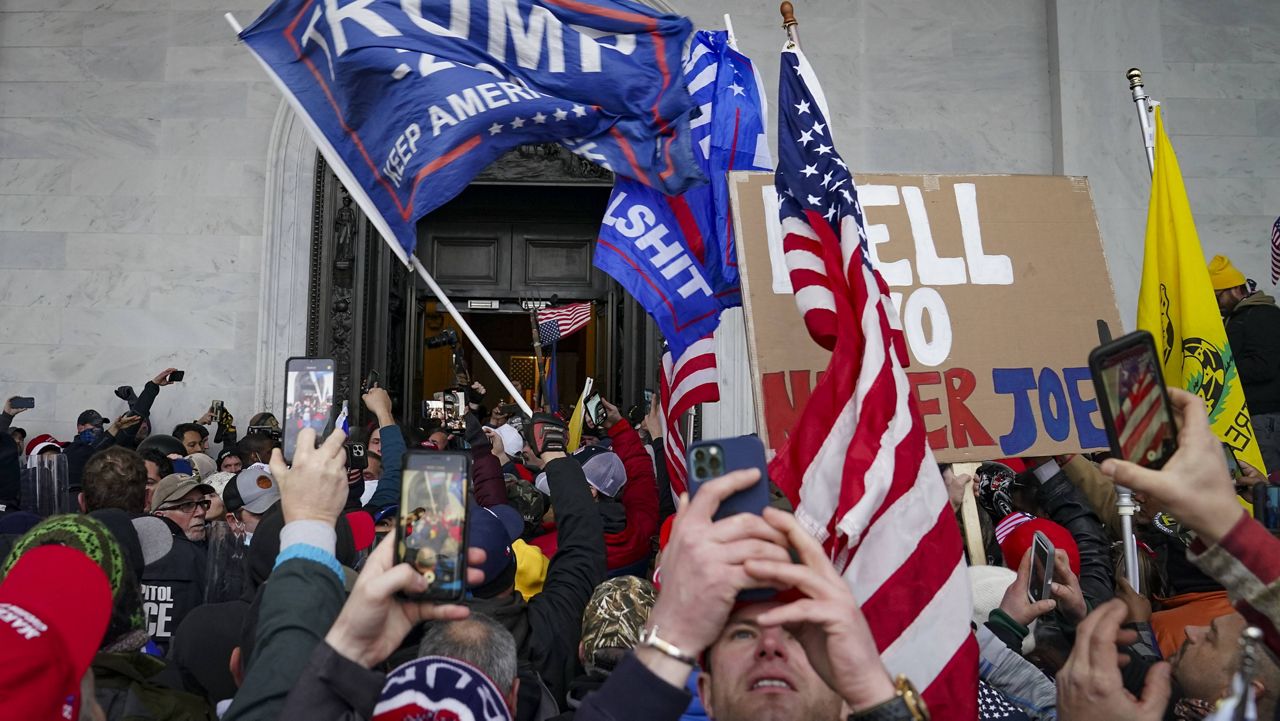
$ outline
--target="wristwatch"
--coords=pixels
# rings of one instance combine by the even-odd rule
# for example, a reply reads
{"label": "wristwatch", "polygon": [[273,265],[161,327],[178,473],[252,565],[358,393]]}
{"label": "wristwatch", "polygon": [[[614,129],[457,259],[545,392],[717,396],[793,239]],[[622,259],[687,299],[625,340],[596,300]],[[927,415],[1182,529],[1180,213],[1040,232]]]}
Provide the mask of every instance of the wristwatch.
{"label": "wristwatch", "polygon": [[641,646],[652,648],[676,660],[693,667],[697,665],[696,659],[691,655],[686,653],[678,647],[658,637],[658,627],[655,625],[642,631],[638,641]]}
{"label": "wristwatch", "polygon": [[931,716],[924,701],[905,675],[899,675],[895,681],[895,698],[878,705],[850,715],[848,721],[931,721]]}

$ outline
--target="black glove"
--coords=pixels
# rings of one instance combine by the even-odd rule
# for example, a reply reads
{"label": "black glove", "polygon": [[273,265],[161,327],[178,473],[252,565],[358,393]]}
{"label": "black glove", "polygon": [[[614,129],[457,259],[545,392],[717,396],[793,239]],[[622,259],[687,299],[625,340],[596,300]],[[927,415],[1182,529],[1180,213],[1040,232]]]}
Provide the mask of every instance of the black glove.
{"label": "black glove", "polygon": [[547,413],[535,413],[524,429],[525,439],[536,456],[540,457],[547,452],[566,452],[567,429],[563,421],[557,416]]}

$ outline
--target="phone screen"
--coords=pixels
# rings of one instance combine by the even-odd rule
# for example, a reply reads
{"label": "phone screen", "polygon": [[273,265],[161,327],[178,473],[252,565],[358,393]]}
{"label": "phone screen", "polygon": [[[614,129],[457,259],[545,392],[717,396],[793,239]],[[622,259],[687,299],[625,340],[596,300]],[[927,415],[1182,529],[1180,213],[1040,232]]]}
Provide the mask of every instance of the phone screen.
{"label": "phone screen", "polygon": [[1238,462],[1230,445],[1223,443],[1222,445],[1227,467],[1232,479],[1237,481],[1243,478],[1243,472]]}
{"label": "phone screen", "polygon": [[419,597],[436,600],[461,598],[465,589],[466,569],[466,514],[469,479],[470,455],[465,453],[413,451],[407,454],[401,489],[398,524],[397,561],[408,562],[428,580],[428,589]]}
{"label": "phone screen", "polygon": [[292,459],[298,435],[304,428],[311,428],[317,433],[317,442],[322,441],[333,414],[334,396],[335,364],[334,359],[322,358],[292,358],[287,361],[286,384],[286,397],[283,428],[283,452],[286,460]]}
{"label": "phone screen", "polygon": [[585,400],[585,404],[586,420],[592,425],[599,428],[603,423],[607,412],[603,405],[602,400],[598,394],[594,394]]}
{"label": "phone screen", "polygon": [[1147,467],[1160,468],[1176,450],[1176,429],[1164,386],[1161,372],[1150,336],[1144,333],[1147,342],[1135,342],[1132,334],[1115,342],[1115,351],[1104,353],[1104,357],[1090,360],[1102,378],[1094,377],[1107,408],[1103,419],[1108,417],[1113,428],[1113,451],[1122,458]]}
{"label": "phone screen", "polygon": [[1032,602],[1039,601],[1049,597],[1051,589],[1054,547],[1042,533],[1037,532],[1034,536],[1032,554],[1031,572],[1028,587],[1028,594]]}

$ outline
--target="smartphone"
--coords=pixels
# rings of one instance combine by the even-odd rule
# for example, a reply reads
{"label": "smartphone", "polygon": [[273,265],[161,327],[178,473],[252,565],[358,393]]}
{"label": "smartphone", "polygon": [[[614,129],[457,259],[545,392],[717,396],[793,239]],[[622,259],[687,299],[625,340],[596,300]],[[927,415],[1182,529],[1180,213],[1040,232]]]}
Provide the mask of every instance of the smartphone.
{"label": "smartphone", "polygon": [[1136,331],[1094,349],[1089,355],[1089,364],[1099,405],[1113,455],[1152,469],[1160,469],[1177,450],[1177,430],[1161,367],[1152,337],[1147,331]]}
{"label": "smartphone", "polygon": [[[701,441],[690,446],[687,452],[687,467],[689,471],[689,493],[692,498],[703,484],[732,471],[755,468],[760,470],[760,480],[749,488],[737,492],[722,501],[712,520],[718,520],[742,513],[761,515],[769,502],[769,484],[765,449],[758,436],[741,436],[735,438]],[[738,599],[742,601],[757,601],[768,600],[776,595],[776,590],[768,588],[756,588],[739,591]]]}
{"label": "smartphone", "polygon": [[596,393],[586,399],[584,403],[585,411],[585,420],[594,427],[602,427],[607,414],[607,410],[603,404],[600,394]]}
{"label": "smartphone", "polygon": [[9,398],[9,405],[15,409],[33,409],[35,406],[35,401],[34,397],[28,397],[17,396]]}
{"label": "smartphone", "polygon": [[1243,478],[1243,472],[1238,462],[1230,445],[1224,442],[1222,446],[1228,470],[1233,480],[1238,481]]}
{"label": "smartphone", "polygon": [[378,371],[374,370],[370,370],[361,387],[362,394],[366,393],[371,389],[379,385],[380,383],[380,375]]}
{"label": "smartphone", "polygon": [[643,411],[646,416],[651,412],[651,406],[654,394],[653,390],[647,388],[643,390],[644,403],[643,404]]}
{"label": "smartphone", "polygon": [[396,534],[395,563],[407,562],[426,578],[429,587],[422,594],[411,596],[414,600],[449,601],[462,599],[466,589],[467,516],[471,457],[470,453],[435,451],[408,451],[405,456]]}
{"label": "smartphone", "polygon": [[353,442],[346,446],[347,462],[347,469],[353,469],[364,470],[368,468],[368,459],[366,451],[366,446],[362,443]]}
{"label": "smartphone", "polygon": [[282,451],[286,461],[292,461],[299,433],[305,428],[312,428],[317,434],[316,442],[320,443],[331,428],[334,408],[335,362],[332,358],[293,357],[286,361],[286,394],[283,418]]}
{"label": "smartphone", "polygon": [[179,458],[177,459],[171,459],[172,468],[175,474],[194,475],[194,468],[192,462],[185,458]]}
{"label": "smartphone", "polygon": [[446,420],[446,414],[444,400],[429,400],[423,402],[425,407],[424,413],[425,417],[442,421]]}
{"label": "smartphone", "polygon": [[1055,550],[1051,541],[1042,532],[1038,531],[1034,535],[1032,548],[1031,571],[1028,586],[1028,597],[1032,604],[1051,597]]}
{"label": "smartphone", "polygon": [[713,518],[717,520],[741,513],[762,514],[769,501],[767,462],[763,444],[758,436],[741,436],[735,438],[701,441],[690,446],[687,452],[687,466],[690,476],[689,489],[691,497],[695,495],[702,484],[733,471],[754,468],[760,471],[760,480],[753,486],[733,494],[723,501]]}
{"label": "smartphone", "polygon": [[169,373],[168,380],[171,382],[183,382],[185,375],[185,371],[181,370],[176,370]]}

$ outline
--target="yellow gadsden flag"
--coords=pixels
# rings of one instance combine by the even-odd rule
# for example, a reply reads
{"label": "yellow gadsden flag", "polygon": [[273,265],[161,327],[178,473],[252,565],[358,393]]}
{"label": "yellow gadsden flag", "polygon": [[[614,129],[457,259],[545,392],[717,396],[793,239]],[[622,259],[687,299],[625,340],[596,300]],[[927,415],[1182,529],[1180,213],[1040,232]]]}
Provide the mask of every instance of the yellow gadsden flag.
{"label": "yellow gadsden flag", "polygon": [[1251,423],[1242,385],[1215,298],[1177,160],[1164,128],[1160,108],[1155,109],[1155,166],[1152,183],[1141,288],[1138,302],[1137,327],[1153,334],[1167,382],[1197,393],[1206,403],[1211,424],[1216,434],[1233,448],[1238,458],[1266,473]]}

